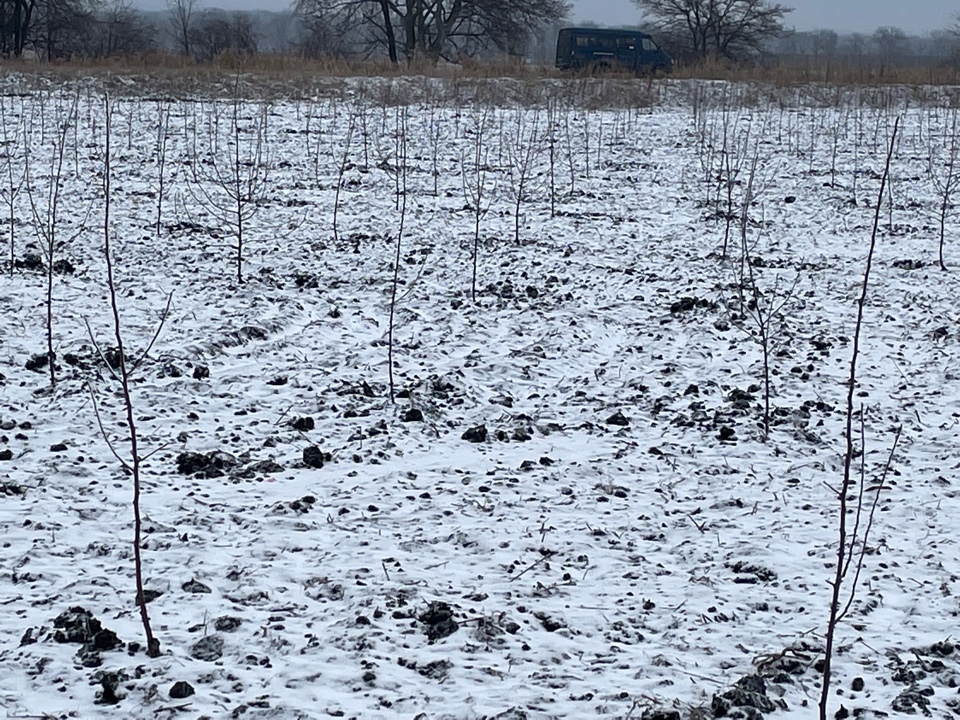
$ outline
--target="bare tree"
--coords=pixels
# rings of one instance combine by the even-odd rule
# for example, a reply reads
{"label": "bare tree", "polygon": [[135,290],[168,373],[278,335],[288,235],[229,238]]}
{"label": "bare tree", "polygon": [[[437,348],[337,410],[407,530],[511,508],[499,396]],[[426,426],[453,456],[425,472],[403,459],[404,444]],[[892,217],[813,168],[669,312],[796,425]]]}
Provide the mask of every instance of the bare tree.
{"label": "bare tree", "polygon": [[443,131],[446,126],[444,119],[443,108],[442,103],[435,99],[430,103],[429,123],[428,127],[429,133],[431,168],[431,173],[433,181],[433,196],[438,197],[440,192],[438,187],[440,174],[439,163],[440,150]]}
{"label": "bare tree", "polygon": [[192,52],[192,40],[200,4],[199,0],[167,0],[167,7],[170,17],[170,32],[180,53],[185,56],[190,56]]}
{"label": "bare tree", "polygon": [[481,220],[489,210],[490,204],[487,195],[487,181],[489,150],[485,142],[485,136],[489,127],[489,108],[485,106],[483,108],[477,107],[473,109],[473,160],[470,174],[472,177],[468,178],[468,163],[465,157],[461,155],[461,178],[464,197],[473,214],[474,222],[474,234],[472,243],[471,262],[471,300],[476,303],[476,290]]}
{"label": "bare tree", "polygon": [[98,57],[127,56],[152,51],[156,46],[154,39],[154,29],[152,25],[139,10],[135,9],[128,0],[112,0],[109,4],[97,12],[90,28],[90,34],[80,51],[85,55]]}
{"label": "bare tree", "polygon": [[900,27],[882,26],[877,28],[871,37],[871,42],[875,45],[877,53],[885,63],[894,62],[909,52],[909,40],[905,32]]}
{"label": "bare tree", "polygon": [[[831,597],[827,622],[821,691],[819,703],[819,720],[827,720],[832,676],[832,664],[837,626],[847,614],[852,604],[860,577],[867,540],[872,523],[868,522],[862,533],[862,537],[858,537],[861,516],[860,507],[864,490],[862,481],[860,496],[852,530],[848,527],[849,495],[854,486],[853,461],[857,453],[853,440],[854,399],[858,382],[858,361],[873,260],[876,248],[882,203],[895,149],[900,120],[897,116],[890,136],[883,173],[880,179],[880,187],[874,209],[872,229],[858,301],[847,385],[845,420],[845,448],[842,479],[838,492],[838,535],[836,547],[837,557],[831,584]],[[874,509],[901,432],[897,428],[893,446],[885,468],[875,490]],[[851,562],[855,560],[854,575],[850,578]],[[859,539],[861,550],[858,554],[855,547]],[[871,509],[869,520],[874,516]],[[844,603],[844,593],[848,597]]]}
{"label": "bare tree", "polygon": [[[357,124],[358,115],[365,113],[365,108],[356,105],[351,111],[341,157],[338,164],[337,185],[336,183],[332,223],[333,234],[335,243],[339,242],[338,222],[342,191],[344,184],[344,178],[349,162],[353,138]],[[321,183],[321,175],[318,169],[319,165],[315,165],[315,179],[318,185]]]}
{"label": "bare tree", "polygon": [[227,13],[217,9],[209,9],[200,14],[191,32],[190,44],[194,57],[203,61],[209,61],[228,51],[241,55],[254,55],[258,48],[258,39],[251,16],[244,12]]}
{"label": "bare tree", "polygon": [[3,57],[21,57],[29,35],[37,5],[39,0],[0,0],[0,51]]}
{"label": "bare tree", "polygon": [[839,37],[836,31],[827,29],[813,31],[810,35],[811,54],[816,57],[823,58],[835,57],[837,50]]}
{"label": "bare tree", "polygon": [[757,149],[748,167],[739,216],[740,248],[739,268],[735,269],[736,285],[738,293],[738,312],[733,322],[760,347],[762,366],[763,396],[762,442],[768,442],[770,431],[772,384],[772,363],[777,352],[789,339],[786,334],[787,318],[791,315],[790,309],[800,277],[799,271],[791,283],[784,283],[778,273],[772,282],[763,287],[759,281],[757,269],[759,258],[753,254],[749,236],[751,208],[760,193],[756,184],[759,153]]}
{"label": "bare tree", "polygon": [[170,123],[171,109],[165,101],[158,102],[157,135],[155,149],[155,156],[157,168],[157,180],[156,189],[157,211],[155,225],[156,234],[159,238],[161,234],[161,225],[166,186],[167,143]]}
{"label": "bare tree", "polygon": [[522,204],[526,200],[534,164],[540,152],[541,132],[539,111],[535,109],[531,119],[527,118],[526,111],[518,110],[515,118],[514,131],[507,140],[507,153],[509,160],[508,174],[512,199],[514,203],[514,243],[520,244],[520,230],[522,222]]}
{"label": "bare tree", "polygon": [[67,141],[72,125],[77,122],[78,95],[64,103],[58,102],[56,109],[57,132],[52,138],[50,149],[50,166],[44,178],[45,185],[40,189],[30,173],[31,159],[29,150],[25,158],[25,183],[33,220],[34,230],[45,261],[45,293],[47,360],[51,387],[57,382],[54,343],[54,293],[55,277],[60,264],[57,259],[58,252],[82,233],[85,227],[86,215],[72,234],[64,239],[61,235],[64,223],[60,216],[61,198],[66,180],[64,165]]}
{"label": "bare tree", "polygon": [[391,61],[397,63],[402,55],[409,62],[420,60],[435,62],[440,59],[455,60],[491,48],[504,52],[514,53],[523,48],[531,35],[541,24],[562,19],[570,8],[564,0],[459,0],[447,3],[442,0],[297,0],[295,7],[297,13],[308,22],[315,18],[363,25],[369,30],[371,43],[385,49]]}
{"label": "bare tree", "polygon": [[29,39],[47,60],[68,58],[74,55],[82,55],[88,39],[91,35],[98,3],[94,0],[37,0],[30,27]]}
{"label": "bare tree", "polygon": [[391,402],[395,404],[394,353],[394,338],[397,298],[400,276],[400,270],[402,242],[407,205],[407,179],[408,167],[407,144],[407,108],[403,107],[396,129],[398,143],[397,150],[397,172],[399,179],[401,196],[399,212],[399,218],[392,277],[388,324],[388,369],[389,389]]}
{"label": "bare tree", "polygon": [[340,15],[319,9],[311,14],[299,17],[300,36],[297,45],[299,51],[309,58],[318,58],[356,54],[357,47],[364,45],[364,38],[356,32],[356,26]]}
{"label": "bare tree", "polygon": [[213,118],[208,156],[204,161],[193,165],[194,181],[190,187],[198,201],[234,239],[236,279],[239,285],[244,281],[243,267],[249,224],[265,203],[269,187],[271,160],[268,139],[268,123],[269,109],[267,105],[252,108],[250,117],[243,116],[238,79],[232,102],[225,148],[220,146],[219,116]]}
{"label": "bare tree", "polygon": [[26,142],[26,135],[22,113],[22,107],[15,123],[8,121],[15,114],[7,104],[6,96],[0,96],[0,115],[4,118],[2,135],[4,168],[3,166],[4,184],[0,191],[9,210],[8,220],[9,242],[9,273],[13,275],[15,268],[15,232],[17,220],[17,199],[26,179],[26,163],[20,164],[14,162],[14,154],[16,149]]}
{"label": "bare tree", "polygon": [[[129,455],[125,457],[117,448],[102,422],[98,403],[92,385],[90,390],[99,428],[111,452],[125,470],[132,476],[133,490],[134,537],[133,541],[136,599],[145,633],[148,657],[155,658],[160,655],[160,643],[153,633],[148,613],[144,591],[141,549],[142,521],[140,504],[142,464],[145,458],[140,455],[139,442],[133,398],[133,375],[155,342],[169,313],[172,296],[168,296],[166,306],[152,340],[137,360],[126,357],[119,303],[119,294],[115,277],[115,261],[112,249],[111,216],[111,146],[112,105],[108,96],[105,100],[106,111],[104,128],[105,132],[105,141],[103,171],[103,190],[104,194],[103,215],[104,251],[107,273],[106,284],[111,306],[114,336],[117,348],[117,367],[114,376],[120,382],[128,434]],[[95,347],[100,348],[88,323],[87,328]]]}
{"label": "bare tree", "polygon": [[957,109],[952,109],[951,114],[951,121],[947,131],[948,139],[944,147],[936,148],[931,147],[928,162],[928,171],[932,182],[936,190],[940,202],[938,215],[939,223],[939,237],[938,260],[941,270],[947,271],[944,258],[945,230],[947,217],[952,205],[952,198],[954,194],[960,187],[960,174],[958,166],[958,155],[960,155],[960,141],[957,136],[958,128]]}
{"label": "bare tree", "polygon": [[151,49],[153,45],[152,29],[143,14],[133,8],[129,0],[0,0],[0,53],[4,57],[19,57],[30,47],[49,60],[76,56],[102,56],[134,53]]}
{"label": "bare tree", "polygon": [[784,33],[784,17],[791,9],[767,0],[634,0],[654,22],[668,33],[676,36],[684,42],[687,52],[699,60],[715,57],[738,60],[760,53],[768,41]]}
{"label": "bare tree", "polygon": [[853,33],[843,37],[839,44],[840,52],[843,55],[854,58],[861,58],[868,54],[869,36],[861,33]]}

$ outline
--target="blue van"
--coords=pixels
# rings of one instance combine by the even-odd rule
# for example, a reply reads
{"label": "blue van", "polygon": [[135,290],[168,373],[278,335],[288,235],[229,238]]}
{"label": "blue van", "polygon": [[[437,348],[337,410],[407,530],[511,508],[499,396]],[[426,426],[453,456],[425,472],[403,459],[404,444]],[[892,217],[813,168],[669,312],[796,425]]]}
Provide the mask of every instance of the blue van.
{"label": "blue van", "polygon": [[668,73],[672,71],[672,59],[662,51],[650,35],[636,30],[585,28],[564,28],[558,32],[556,67],[562,70],[603,69],[617,69],[645,73]]}

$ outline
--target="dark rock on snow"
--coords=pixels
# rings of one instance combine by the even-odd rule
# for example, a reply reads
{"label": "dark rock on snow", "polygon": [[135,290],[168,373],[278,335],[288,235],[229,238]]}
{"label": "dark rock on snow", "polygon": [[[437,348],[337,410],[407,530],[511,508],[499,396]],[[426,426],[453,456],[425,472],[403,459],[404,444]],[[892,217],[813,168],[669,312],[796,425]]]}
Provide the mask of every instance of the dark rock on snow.
{"label": "dark rock on snow", "polygon": [[211,588],[205,584],[194,579],[186,582],[181,586],[183,591],[195,594],[208,594],[212,592]]}
{"label": "dark rock on snow", "polygon": [[610,425],[621,426],[629,426],[629,420],[621,411],[617,411],[617,412],[610,416],[606,420],[606,424]]}
{"label": "dark rock on snow", "polygon": [[930,715],[929,707],[930,703],[929,697],[936,693],[932,687],[921,687],[914,685],[900,693],[894,700],[892,704],[892,708],[895,712],[914,715],[919,712],[925,715]]}
{"label": "dark rock on snow", "polygon": [[678,711],[668,710],[648,710],[641,715],[641,720],[681,720],[681,716]]}
{"label": "dark rock on snow", "polygon": [[54,641],[61,643],[76,643],[81,645],[76,655],[83,667],[99,667],[103,661],[100,653],[122,647],[123,643],[113,631],[103,627],[99,620],[89,611],[81,607],[76,606],[60,614],[54,621]]}
{"label": "dark rock on snow", "polygon": [[766,695],[766,684],[764,679],[757,675],[748,675],[739,679],[731,689],[714,696],[711,702],[711,709],[716,717],[734,716],[734,710],[741,709],[740,715],[746,717],[755,717],[776,710],[776,705]]}
{"label": "dark rock on snow", "polygon": [[36,372],[39,372],[46,368],[49,362],[49,357],[47,353],[43,353],[32,356],[25,364],[25,369]]}
{"label": "dark rock on snow", "polygon": [[107,672],[99,673],[98,680],[101,686],[101,690],[96,695],[95,704],[104,705],[113,705],[119,703],[122,697],[116,693],[121,682],[126,679],[125,673],[119,672]]}
{"label": "dark rock on snow", "polygon": [[486,441],[488,434],[487,429],[484,424],[467,429],[461,436],[462,439],[474,443],[481,443]]}
{"label": "dark rock on snow", "polygon": [[189,475],[194,475],[207,478],[215,478],[224,476],[228,470],[237,464],[236,459],[230,454],[220,451],[213,451],[208,453],[183,452],[177,458],[177,469],[180,474]]}
{"label": "dark rock on snow", "polygon": [[176,379],[182,377],[183,373],[181,369],[173,362],[166,362],[160,367],[159,377],[162,379],[167,377]]}
{"label": "dark rock on snow", "polygon": [[17,268],[33,271],[41,271],[45,268],[42,259],[39,254],[33,253],[25,253],[22,259],[16,260],[15,264]]}
{"label": "dark rock on snow", "polygon": [[156,599],[164,594],[162,590],[144,588],[143,592],[144,602],[149,603]]}
{"label": "dark rock on snow", "polygon": [[173,685],[169,691],[169,697],[172,699],[184,699],[195,694],[195,689],[188,682],[182,681],[178,681]]}
{"label": "dark rock on snow", "polygon": [[101,622],[89,611],[82,607],[75,606],[62,613],[55,618],[53,625],[57,629],[53,636],[55,641],[61,643],[91,643],[96,635],[103,630]]}
{"label": "dark rock on snow", "polygon": [[441,601],[433,601],[424,612],[419,615],[418,619],[424,626],[424,631],[430,644],[438,640],[449,636],[457,632],[459,625],[454,619],[454,611],[450,605]]}
{"label": "dark rock on snow", "polygon": [[309,446],[303,450],[302,456],[304,464],[309,467],[318,469],[323,467],[325,462],[329,461],[331,457],[329,453],[325,453],[316,446]]}
{"label": "dark rock on snow", "polygon": [[198,640],[190,649],[190,654],[194,659],[211,662],[221,658],[223,654],[224,642],[223,638],[217,635],[209,635]]}
{"label": "dark rock on snow", "polygon": [[19,643],[19,647],[24,647],[28,645],[35,644],[38,640],[33,636],[34,628],[27,628],[24,632]]}
{"label": "dark rock on snow", "polygon": [[733,563],[727,563],[726,566],[739,576],[734,579],[734,582],[742,584],[752,584],[758,581],[766,582],[770,582],[777,579],[776,572],[765,567],[740,561]]}
{"label": "dark rock on snow", "polygon": [[453,663],[444,659],[433,661],[421,666],[416,667],[416,672],[424,677],[440,681],[445,680],[450,670],[453,666]]}
{"label": "dark rock on snow", "polygon": [[103,355],[108,365],[113,369],[119,369],[122,361],[122,354],[118,348],[110,348],[105,351]]}
{"label": "dark rock on snow", "polygon": [[534,617],[538,619],[543,627],[548,632],[554,632],[565,627],[566,627],[565,623],[561,620],[555,618],[542,611],[533,612]]}
{"label": "dark rock on snow", "polygon": [[245,467],[240,471],[234,474],[234,477],[245,479],[250,479],[260,475],[269,475],[284,471],[284,467],[272,460],[265,460],[252,463]]}
{"label": "dark rock on snow", "polygon": [[224,632],[233,632],[242,625],[242,619],[237,617],[229,616],[221,616],[214,621],[214,626],[217,631]]}
{"label": "dark rock on snow", "polygon": [[315,422],[313,418],[309,416],[295,418],[291,423],[292,427],[297,430],[303,432],[309,431],[315,429]]}

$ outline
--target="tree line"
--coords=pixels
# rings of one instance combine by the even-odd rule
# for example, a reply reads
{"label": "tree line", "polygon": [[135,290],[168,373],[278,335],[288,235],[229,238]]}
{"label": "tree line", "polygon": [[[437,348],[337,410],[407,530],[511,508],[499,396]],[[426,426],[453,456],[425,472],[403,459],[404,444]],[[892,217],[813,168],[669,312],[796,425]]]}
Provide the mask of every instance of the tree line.
{"label": "tree line", "polygon": [[[551,62],[557,29],[568,22],[571,5],[565,0],[293,0],[284,12],[227,11],[202,5],[202,0],[168,0],[165,11],[148,13],[136,9],[129,0],[0,0],[0,52],[4,58],[34,57],[45,60],[141,55],[162,52],[174,53],[200,61],[209,61],[227,52],[243,56],[266,52],[364,60],[380,58],[396,63],[459,61],[505,55]],[[831,57],[872,57],[892,64],[903,58],[921,56],[956,59],[960,26],[935,32],[921,41],[894,27],[880,27],[873,33],[841,36],[829,29],[799,33],[787,29],[790,9],[772,0],[636,0],[640,28],[653,34],[674,59],[690,65],[710,59],[739,62],[774,56]]]}

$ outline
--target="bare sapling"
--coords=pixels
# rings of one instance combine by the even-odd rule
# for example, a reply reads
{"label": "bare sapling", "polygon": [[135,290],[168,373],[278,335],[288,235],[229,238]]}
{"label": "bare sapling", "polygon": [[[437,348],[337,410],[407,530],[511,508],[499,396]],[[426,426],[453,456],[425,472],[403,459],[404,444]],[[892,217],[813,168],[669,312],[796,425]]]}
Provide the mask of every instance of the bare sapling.
{"label": "bare sapling", "polygon": [[191,187],[196,199],[233,236],[235,273],[238,285],[244,283],[244,257],[250,223],[265,203],[268,194],[271,165],[268,142],[268,106],[262,105],[255,109],[247,119],[241,116],[241,101],[237,90],[233,99],[225,151],[220,150],[219,124],[218,113],[212,112],[207,163],[194,163],[194,182]]}
{"label": "bare sapling", "polygon": [[556,217],[556,147],[557,139],[556,132],[557,112],[556,99],[551,99],[548,104],[547,109],[547,125],[548,133],[547,142],[549,158],[549,185],[550,207],[551,218]]}
{"label": "bare sapling", "polygon": [[[893,235],[895,231],[894,224],[894,209],[895,205],[894,198],[894,187],[895,173],[892,171],[888,174],[886,183],[887,187],[887,228],[888,234]],[[900,140],[900,136],[895,136],[895,139],[899,145]]]}
{"label": "bare sapling", "polygon": [[598,115],[597,129],[596,154],[596,158],[595,165],[598,170],[602,168],[603,164],[604,134],[603,114],[602,113]]}
{"label": "bare sapling", "polygon": [[[345,180],[345,175],[349,165],[352,144],[357,122],[358,116],[364,114],[362,107],[357,106],[350,113],[346,135],[337,168],[337,181],[335,191],[332,224],[333,234],[335,243],[339,243],[339,212],[341,201],[341,196]],[[315,178],[318,186],[321,180],[318,174]]]}
{"label": "bare sapling", "polygon": [[[136,600],[144,630],[148,657],[154,658],[160,656],[160,643],[153,633],[148,613],[143,584],[143,569],[141,549],[142,519],[140,502],[142,490],[142,465],[145,458],[141,457],[132,390],[133,375],[157,339],[170,310],[171,296],[167,298],[166,306],[153,338],[138,359],[132,360],[127,355],[121,320],[116,273],[116,263],[113,252],[111,222],[111,150],[112,104],[108,96],[105,100],[103,180],[103,222],[104,254],[106,269],[106,288],[109,296],[114,340],[117,350],[116,371],[111,371],[120,384],[126,420],[128,452],[122,452],[103,424],[94,388],[90,386],[91,397],[100,431],[112,454],[132,478],[134,528],[133,546]],[[92,342],[99,351],[100,347],[88,322],[87,326]]]}
{"label": "bare sapling", "polygon": [[[714,139],[714,133],[716,120],[715,116],[706,111],[701,111],[696,114],[697,128],[697,155],[702,171],[704,194],[703,207],[709,209],[711,202],[711,192],[713,179],[718,172],[715,166],[715,155],[716,151]],[[709,126],[706,121],[711,118]]]}
{"label": "bare sapling", "polygon": [[584,153],[584,176],[588,181],[590,178],[590,111],[584,108],[583,123]]}
{"label": "bare sapling", "polygon": [[154,152],[157,171],[156,200],[156,212],[155,229],[157,237],[161,236],[163,207],[166,189],[166,170],[167,152],[170,118],[170,107],[162,101],[158,104],[157,119],[157,134]]}
{"label": "bare sapling", "polygon": [[808,166],[807,175],[813,175],[815,170],[815,160],[817,156],[818,141],[823,133],[826,113],[818,112],[812,112],[808,114],[810,118],[809,131],[809,144],[807,149],[808,161]]}
{"label": "bare sapling", "polygon": [[474,109],[473,144],[473,158],[471,176],[468,180],[467,164],[466,159],[461,155],[461,177],[464,196],[473,214],[474,220],[474,231],[471,256],[471,300],[476,303],[476,285],[480,239],[481,221],[489,207],[486,193],[488,148],[484,145],[488,119],[488,111],[485,106],[482,111],[479,107]]}
{"label": "bare sapling", "polygon": [[35,234],[44,259],[45,283],[45,330],[47,350],[47,364],[51,388],[57,383],[54,341],[54,293],[56,273],[60,264],[57,259],[58,252],[78,237],[84,231],[89,209],[72,234],[64,238],[58,233],[64,222],[60,219],[61,197],[67,177],[64,168],[66,148],[71,127],[77,120],[77,98],[75,95],[68,106],[57,105],[57,118],[58,132],[51,137],[49,165],[44,188],[37,188],[31,173],[31,154],[28,144],[25,156],[25,185],[30,206]]}
{"label": "bare sapling", "polygon": [[356,103],[357,107],[360,108],[359,115],[361,135],[363,142],[363,168],[365,171],[370,167],[369,158],[370,135],[368,123],[369,121],[365,98],[365,87],[362,83],[358,89]]}
{"label": "bare sapling", "polygon": [[195,168],[196,160],[198,156],[198,128],[197,103],[181,103],[183,122],[184,126],[183,129],[185,141],[188,145],[187,158],[186,162],[191,168]]}
{"label": "bare sapling", "polygon": [[407,108],[403,107],[396,130],[398,136],[397,153],[397,173],[400,185],[400,203],[398,228],[395,246],[388,325],[388,378],[391,403],[395,403],[394,357],[394,338],[397,297],[400,278],[399,274],[402,255],[402,241],[407,205],[407,180],[408,168],[407,145]]}
{"label": "bare sapling", "polygon": [[936,190],[939,203],[938,211],[939,231],[938,260],[940,269],[944,271],[948,269],[945,263],[944,254],[946,224],[949,212],[952,208],[952,198],[954,193],[960,185],[960,173],[957,168],[958,154],[960,150],[960,143],[957,136],[957,110],[953,109],[951,113],[950,127],[948,132],[949,138],[946,148],[931,148],[928,163],[928,167],[931,180]]}
{"label": "bare sapling", "polygon": [[573,145],[573,132],[571,129],[570,117],[571,111],[568,107],[564,112],[564,138],[566,150],[566,156],[569,173],[570,185],[569,195],[572,197],[576,194],[576,168],[575,151]]}
{"label": "bare sapling", "polygon": [[438,186],[440,174],[439,167],[439,155],[442,137],[442,130],[445,125],[442,109],[438,101],[433,101],[430,106],[430,110],[428,127],[429,135],[431,159],[431,171],[433,182],[433,197],[439,196]]}
{"label": "bare sapling", "polygon": [[[313,165],[313,172],[315,177],[319,175],[319,153],[320,139],[318,136],[317,146],[312,148],[312,140],[311,136],[314,131],[312,125],[314,114],[316,110],[316,103],[312,100],[307,103],[307,109],[305,113],[304,142],[305,152],[307,157],[311,158]],[[300,105],[298,100],[297,109],[298,121],[300,114]],[[322,115],[321,117],[321,126],[322,124]]]}
{"label": "bare sapling", "polygon": [[767,443],[770,433],[772,382],[772,364],[777,352],[786,340],[786,318],[788,314],[788,306],[792,303],[800,277],[799,272],[789,284],[778,274],[772,284],[765,288],[761,287],[749,235],[750,222],[750,210],[760,193],[756,184],[758,155],[754,154],[747,173],[739,219],[740,247],[740,261],[736,276],[736,284],[738,295],[738,312],[736,322],[740,329],[758,344],[761,353],[763,398],[762,441]]}
{"label": "bare sapling", "polygon": [[[740,183],[740,177],[747,163],[750,134],[749,125],[744,139],[738,139],[736,135],[739,118],[734,121],[732,128],[728,124],[727,115],[724,120],[721,156],[722,160],[722,168],[717,177],[717,206],[716,215],[724,218],[725,226],[721,252],[721,260],[726,261],[728,254],[729,243],[732,228],[739,217],[736,206],[735,189]],[[720,195],[721,187],[725,188],[725,209],[720,211]]]}
{"label": "bare sapling", "polygon": [[851,203],[854,207],[858,205],[858,183],[860,175],[861,147],[863,140],[863,123],[862,106],[858,105],[857,108],[854,131],[853,154],[852,179],[851,186]]}
{"label": "bare sapling", "polygon": [[522,222],[522,206],[527,197],[531,177],[534,165],[539,154],[540,128],[539,111],[534,110],[532,118],[527,118],[525,111],[518,109],[514,125],[514,132],[508,140],[507,152],[509,160],[508,176],[510,181],[510,191],[514,206],[514,243],[520,244],[520,230]]}
{"label": "bare sapling", "polygon": [[[405,137],[400,130],[400,119],[401,111],[404,115],[404,124],[406,115],[406,106],[401,110],[400,105],[394,108],[395,114],[394,120],[395,130],[393,137],[394,144],[393,157],[399,162],[402,150],[400,145],[405,142]],[[401,203],[402,184],[401,177],[401,170],[398,162],[397,167],[388,169],[393,178],[394,184],[395,209],[399,211]]]}
{"label": "bare sapling", "polygon": [[846,106],[838,111],[838,116],[835,121],[831,125],[831,147],[830,188],[836,188],[837,162],[841,137],[841,130],[843,130],[844,140],[847,136],[846,128],[849,121]]}
{"label": "bare sapling", "polygon": [[25,145],[26,137],[22,107],[15,123],[9,121],[15,112],[7,106],[7,97],[0,95],[0,116],[5,120],[1,123],[3,127],[3,158],[4,162],[3,173],[4,178],[3,193],[5,203],[8,209],[7,222],[9,237],[9,275],[15,273],[16,259],[15,253],[17,216],[17,199],[25,183],[27,174],[26,154],[21,164],[16,163],[14,155],[16,149]]}
{"label": "bare sapling", "polygon": [[[868,522],[861,534],[859,507],[866,489],[862,487],[853,532],[848,531],[848,513],[850,509],[850,494],[854,485],[853,462],[858,450],[854,446],[853,427],[855,413],[854,402],[858,379],[858,364],[865,311],[883,201],[895,149],[900,118],[896,117],[889,140],[884,168],[874,209],[873,223],[860,292],[857,302],[857,315],[853,334],[845,413],[845,447],[842,479],[838,493],[838,516],[835,572],[831,582],[831,596],[826,631],[821,693],[819,703],[819,720],[827,720],[833,656],[837,627],[849,610],[855,597],[873,516],[886,473],[890,466],[900,433],[897,429],[893,446],[880,480],[873,489],[874,499]],[[850,579],[851,557],[855,557],[855,575]],[[848,600],[842,600],[845,593]],[[857,552],[858,542],[861,550]]]}

